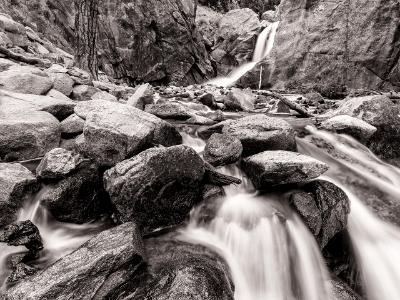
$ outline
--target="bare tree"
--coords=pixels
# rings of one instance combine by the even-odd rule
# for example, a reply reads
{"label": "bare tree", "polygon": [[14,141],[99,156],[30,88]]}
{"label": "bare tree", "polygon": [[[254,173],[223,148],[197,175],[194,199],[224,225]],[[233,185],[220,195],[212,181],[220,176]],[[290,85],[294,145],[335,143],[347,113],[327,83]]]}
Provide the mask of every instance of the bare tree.
{"label": "bare tree", "polygon": [[98,79],[98,65],[97,52],[98,24],[98,0],[74,0],[76,12],[75,19],[75,61],[77,66],[91,73],[94,79]]}

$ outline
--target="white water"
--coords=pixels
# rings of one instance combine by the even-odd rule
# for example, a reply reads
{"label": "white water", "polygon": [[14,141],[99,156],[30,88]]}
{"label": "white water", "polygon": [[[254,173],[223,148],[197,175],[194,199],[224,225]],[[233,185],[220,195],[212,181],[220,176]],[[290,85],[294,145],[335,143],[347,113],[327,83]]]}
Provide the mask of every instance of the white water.
{"label": "white water", "polygon": [[[43,189],[30,201],[26,202],[19,213],[17,221],[31,220],[39,229],[44,248],[40,253],[40,257],[31,264],[40,268],[48,265],[54,262],[60,258],[72,252],[97,233],[104,229],[105,225],[100,223],[90,223],[81,225],[64,223],[54,220],[48,211],[44,207],[40,205],[40,199],[45,190]],[[8,261],[11,256],[20,253],[27,252],[26,248],[22,246],[18,247],[7,246],[6,244],[0,242],[0,291],[6,289],[6,279],[10,272]]]}
{"label": "white water", "polygon": [[400,170],[393,166],[382,161],[370,152],[367,148],[350,137],[321,131],[308,127],[313,136],[323,140],[334,146],[335,150],[348,158],[347,160],[331,157],[320,149],[306,142],[300,140],[298,144],[301,151],[329,164],[331,168],[326,179],[331,181],[343,189],[351,200],[351,212],[349,216],[348,230],[362,275],[363,285],[369,300],[391,300],[400,299],[400,228],[379,219],[352,191],[351,187],[341,182],[344,172],[356,176],[370,186],[379,190],[396,200],[400,202]]}
{"label": "white water", "polygon": [[264,59],[269,56],[273,48],[274,43],[278,27],[279,27],[279,22],[274,22],[267,26],[260,34],[257,39],[252,61],[244,64],[238,67],[231,72],[228,76],[224,77],[218,77],[206,83],[208,84],[223,87],[228,87],[233,85],[242,77],[247,73],[253,69],[256,65]]}
{"label": "white water", "polygon": [[314,238],[296,214],[286,205],[282,195],[258,195],[250,182],[237,166],[230,166],[219,170],[229,175],[239,177],[244,181],[240,186],[229,186],[225,188],[226,195],[213,221],[207,225],[201,225],[196,218],[199,214],[193,211],[190,226],[181,234],[184,240],[205,245],[213,249],[222,255],[230,267],[235,285],[235,300],[326,300],[333,299],[329,283],[329,276],[319,250]]}

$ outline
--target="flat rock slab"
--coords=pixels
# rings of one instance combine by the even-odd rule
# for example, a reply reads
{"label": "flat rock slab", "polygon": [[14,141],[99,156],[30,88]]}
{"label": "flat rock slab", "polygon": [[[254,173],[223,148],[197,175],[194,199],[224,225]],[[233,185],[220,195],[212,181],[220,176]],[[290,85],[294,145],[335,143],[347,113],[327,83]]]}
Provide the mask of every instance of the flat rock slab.
{"label": "flat rock slab", "polygon": [[266,151],[243,159],[242,164],[243,169],[250,178],[257,189],[267,189],[277,185],[306,182],[318,177],[328,170],[328,166],[324,163],[317,160],[311,157],[303,155],[298,153],[285,151]]}

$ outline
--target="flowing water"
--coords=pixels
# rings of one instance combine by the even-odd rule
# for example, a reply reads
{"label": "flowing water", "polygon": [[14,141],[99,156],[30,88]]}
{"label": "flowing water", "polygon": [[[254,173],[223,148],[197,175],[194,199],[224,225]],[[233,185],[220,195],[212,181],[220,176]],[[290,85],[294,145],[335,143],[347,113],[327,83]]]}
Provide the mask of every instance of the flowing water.
{"label": "flowing water", "polygon": [[311,300],[332,299],[328,273],[314,238],[296,214],[285,204],[284,195],[275,194],[261,195],[257,193],[251,183],[237,166],[232,165],[219,170],[225,174],[242,178],[242,185],[225,187],[226,194],[216,215],[210,224],[203,225],[196,217],[202,213],[194,211],[191,218],[191,223],[182,234],[182,238],[188,241],[205,245],[220,253],[226,260],[231,270],[235,286],[235,300]]}
{"label": "flowing water", "polygon": [[252,61],[244,64],[234,69],[228,76],[224,77],[218,77],[206,83],[208,84],[223,87],[228,87],[233,85],[242,77],[247,73],[253,69],[260,62],[264,59],[269,56],[273,48],[274,43],[277,30],[279,26],[279,22],[274,22],[267,26],[258,36],[254,52]]}
{"label": "flowing water", "polygon": [[356,256],[357,262],[361,271],[363,286],[369,300],[389,300],[400,299],[400,229],[396,226],[382,220],[371,211],[356,194],[343,178],[343,173],[361,179],[366,185],[378,190],[395,201],[400,201],[400,170],[393,166],[382,161],[364,146],[350,137],[343,135],[338,135],[308,127],[313,137],[325,142],[333,147],[336,155],[331,155],[310,143],[303,140],[298,141],[299,150],[329,164],[330,168],[325,179],[334,183],[345,191],[351,201],[351,211],[348,222],[348,230]]}
{"label": "flowing water", "polygon": [[[24,204],[23,208],[20,210],[17,221],[31,220],[39,229],[44,248],[40,253],[39,258],[31,264],[33,265],[42,268],[52,263],[75,250],[94,235],[104,229],[108,225],[101,223],[91,223],[79,225],[59,222],[53,218],[49,212],[40,204],[41,195],[45,192],[45,187],[33,198]],[[6,279],[10,273],[9,260],[15,254],[27,252],[26,247],[14,247],[8,246],[4,243],[0,243],[0,291],[6,288]]]}

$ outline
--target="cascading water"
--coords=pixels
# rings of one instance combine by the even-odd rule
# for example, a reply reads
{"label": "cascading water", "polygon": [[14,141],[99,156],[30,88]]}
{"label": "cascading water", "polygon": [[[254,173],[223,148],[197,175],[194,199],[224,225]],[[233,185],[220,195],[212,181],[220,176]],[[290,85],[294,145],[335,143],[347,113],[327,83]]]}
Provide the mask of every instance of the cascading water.
{"label": "cascading water", "polygon": [[[106,228],[106,224],[102,223],[89,223],[80,225],[64,223],[54,220],[48,211],[40,204],[40,200],[46,188],[45,187],[32,199],[25,203],[19,213],[17,221],[22,221],[29,220],[37,226],[41,235],[44,248],[40,253],[40,257],[36,261],[32,262],[32,265],[42,268],[52,263],[76,249],[93,236]],[[11,271],[8,264],[10,257],[16,254],[27,252],[26,247],[13,247],[0,243],[0,291],[6,288],[6,280]]]}
{"label": "cascading water", "polygon": [[378,218],[346,184],[341,180],[344,173],[362,179],[366,184],[378,189],[396,201],[400,201],[400,170],[393,166],[382,161],[370,152],[367,148],[350,137],[343,135],[338,135],[308,127],[312,136],[333,146],[339,157],[343,155],[347,160],[334,157],[317,147],[303,140],[298,140],[299,150],[329,164],[330,168],[325,179],[334,183],[345,191],[351,201],[351,211],[348,222],[348,231],[361,273],[365,291],[369,300],[389,300],[400,299],[400,256],[400,232],[399,228]]}
{"label": "cascading water", "polygon": [[230,267],[235,285],[235,300],[263,300],[267,299],[282,300],[327,300],[332,299],[328,273],[314,238],[296,214],[282,201],[283,195],[276,194],[266,195],[258,195],[251,183],[237,166],[229,166],[221,169],[223,173],[241,178],[243,183],[239,186],[229,186],[225,188],[226,197],[222,201],[215,218],[208,224],[203,224],[196,218],[202,214],[195,210],[192,214],[190,225],[182,233],[182,238],[188,241],[205,245],[214,249],[224,257]]}
{"label": "cascading water", "polygon": [[279,26],[279,21],[270,24],[261,32],[257,39],[253,57],[252,61],[244,64],[238,67],[231,72],[228,76],[224,77],[218,77],[206,83],[208,84],[223,87],[228,87],[233,85],[242,77],[247,73],[253,69],[256,65],[264,59],[269,56],[273,48],[274,43],[277,30]]}

